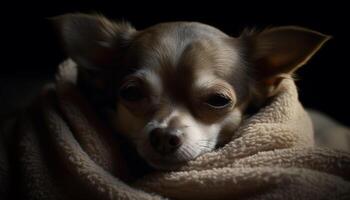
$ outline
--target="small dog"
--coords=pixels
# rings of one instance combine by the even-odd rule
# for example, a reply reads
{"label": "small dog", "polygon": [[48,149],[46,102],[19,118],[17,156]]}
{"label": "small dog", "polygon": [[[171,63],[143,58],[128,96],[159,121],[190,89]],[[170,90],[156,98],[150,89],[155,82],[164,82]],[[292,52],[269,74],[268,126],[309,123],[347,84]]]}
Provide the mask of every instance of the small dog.
{"label": "small dog", "polygon": [[312,30],[291,26],[272,28],[261,31],[245,31],[237,38],[231,37],[211,26],[194,22],[180,22],[162,23],[143,30],[136,30],[127,22],[112,22],[102,16],[79,14],[68,14],[54,18],[67,53],[79,66],[78,83],[97,107],[108,107],[110,119],[117,132],[126,137],[145,161],[156,169],[172,169],[185,162],[225,144],[239,126],[249,107],[253,106],[257,107],[261,106],[278,92],[280,83],[284,79],[291,79],[294,71],[307,62],[330,37]]}

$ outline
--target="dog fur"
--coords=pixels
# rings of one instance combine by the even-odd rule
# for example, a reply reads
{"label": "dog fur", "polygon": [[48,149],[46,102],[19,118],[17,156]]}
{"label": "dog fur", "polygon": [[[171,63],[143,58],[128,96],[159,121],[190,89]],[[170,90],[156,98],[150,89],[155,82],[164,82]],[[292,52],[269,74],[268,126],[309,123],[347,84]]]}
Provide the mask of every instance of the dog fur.
{"label": "dog fur", "polygon": [[[195,22],[174,22],[158,24],[143,30],[137,30],[128,23],[111,21],[102,16],[79,14],[67,14],[54,19],[67,54],[79,65],[78,83],[96,106],[108,110],[110,122],[120,134],[126,138],[148,164],[158,169],[171,169],[206,152],[213,150],[227,141],[234,134],[250,107],[260,107],[277,93],[279,84],[284,79],[291,79],[294,72],[311,58],[330,37],[315,31],[293,26],[278,27],[259,31],[246,30],[236,39],[211,26]],[[162,130],[156,138],[157,144],[152,143],[150,136],[155,129]],[[175,150],[169,143],[175,143],[179,145]]]}

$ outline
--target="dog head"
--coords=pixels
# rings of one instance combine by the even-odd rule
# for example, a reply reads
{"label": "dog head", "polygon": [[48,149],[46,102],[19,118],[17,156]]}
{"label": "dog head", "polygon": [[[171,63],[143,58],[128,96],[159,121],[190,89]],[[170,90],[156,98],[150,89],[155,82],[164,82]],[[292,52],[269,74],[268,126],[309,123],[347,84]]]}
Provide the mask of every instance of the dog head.
{"label": "dog head", "polygon": [[89,74],[91,82],[103,92],[91,95],[108,95],[113,109],[111,120],[118,132],[128,138],[142,158],[154,167],[161,169],[169,169],[209,151],[226,142],[233,134],[241,122],[245,109],[251,104],[260,104],[277,92],[282,79],[290,78],[294,71],[307,62],[329,37],[318,32],[296,27],[282,27],[268,29],[260,32],[246,31],[237,38],[231,37],[213,27],[204,24],[192,22],[181,22],[163,23],[138,31],[127,23],[110,21],[104,17],[79,14],[62,15],[56,19],[64,45],[69,55],[81,68],[81,73]]}

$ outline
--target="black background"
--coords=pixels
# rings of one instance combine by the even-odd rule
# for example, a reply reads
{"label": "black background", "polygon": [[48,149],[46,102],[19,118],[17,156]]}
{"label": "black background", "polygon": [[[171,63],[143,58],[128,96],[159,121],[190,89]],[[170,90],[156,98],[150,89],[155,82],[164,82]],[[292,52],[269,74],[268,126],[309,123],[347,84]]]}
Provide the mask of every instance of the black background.
{"label": "black background", "polygon": [[[348,72],[349,48],[349,41],[350,33],[348,29],[350,8],[344,3],[337,3],[333,1],[321,2],[310,2],[284,1],[266,3],[229,1],[225,2],[216,1],[198,2],[163,1],[158,3],[127,1],[72,1],[65,0],[61,1],[33,2],[14,2],[10,5],[2,6],[1,28],[3,44],[3,53],[0,76],[2,83],[0,88],[5,94],[1,97],[6,99],[6,92],[19,89],[11,85],[16,85],[16,81],[25,80],[29,82],[53,77],[57,64],[65,57],[50,24],[46,18],[70,12],[101,13],[112,19],[123,19],[131,22],[138,30],[159,22],[172,21],[198,21],[212,25],[233,36],[237,36],[244,27],[254,27],[263,28],[267,26],[294,25],[306,27],[333,36],[332,40],[327,43],[308,64],[301,68],[298,72],[299,81],[297,83],[302,103],[306,106],[320,110],[328,114],[345,124],[350,125],[350,120],[348,116],[350,99],[348,95],[350,78]],[[20,90],[18,90],[17,98],[21,98]]]}

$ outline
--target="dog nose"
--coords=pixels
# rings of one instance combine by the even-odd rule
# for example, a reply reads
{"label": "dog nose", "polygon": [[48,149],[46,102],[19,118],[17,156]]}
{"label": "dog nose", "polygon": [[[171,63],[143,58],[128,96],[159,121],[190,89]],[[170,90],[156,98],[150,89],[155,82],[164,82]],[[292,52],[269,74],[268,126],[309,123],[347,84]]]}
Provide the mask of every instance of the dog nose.
{"label": "dog nose", "polygon": [[176,129],[156,128],[151,131],[149,136],[150,142],[153,148],[159,153],[163,155],[169,154],[175,151],[182,145],[183,141],[182,133],[180,130]]}

